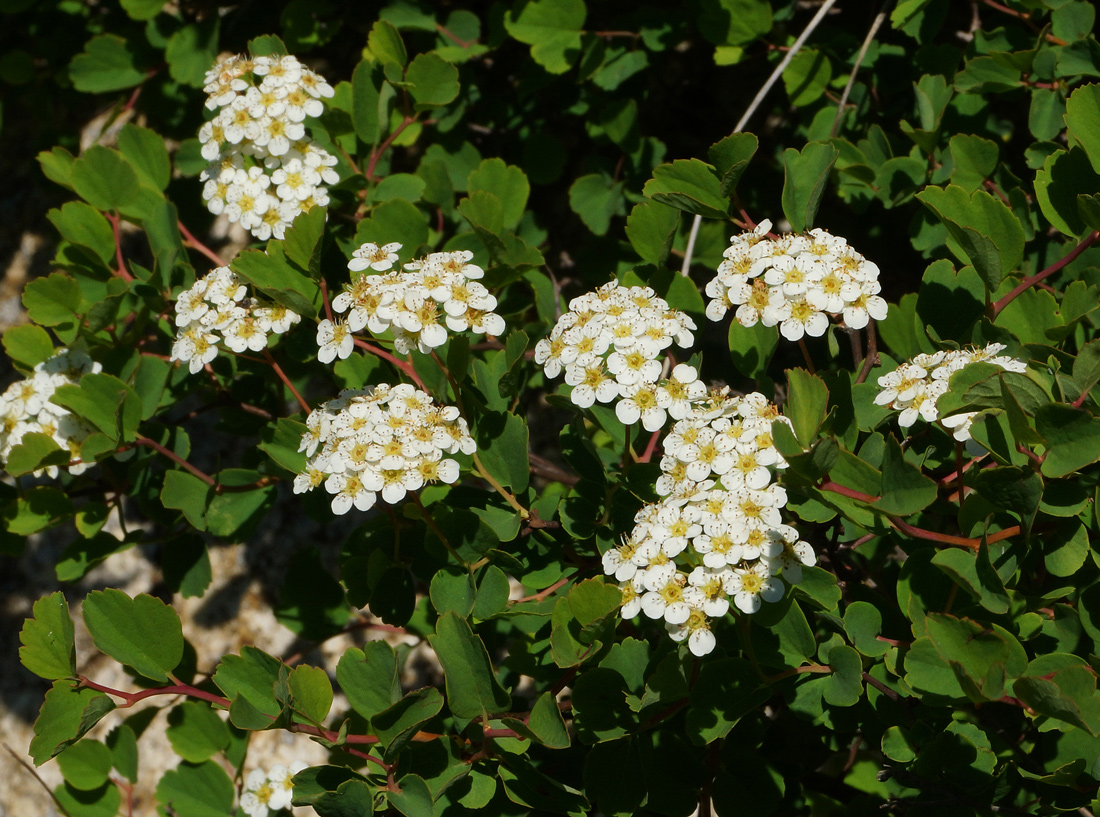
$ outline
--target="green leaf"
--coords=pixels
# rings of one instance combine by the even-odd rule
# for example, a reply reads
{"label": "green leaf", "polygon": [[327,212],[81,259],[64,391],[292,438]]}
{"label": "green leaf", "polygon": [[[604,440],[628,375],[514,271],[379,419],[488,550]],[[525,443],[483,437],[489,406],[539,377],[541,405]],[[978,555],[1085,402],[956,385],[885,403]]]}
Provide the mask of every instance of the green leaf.
{"label": "green leaf", "polygon": [[581,581],[571,588],[567,597],[570,611],[581,627],[579,637],[582,643],[593,644],[596,638],[603,630],[606,623],[617,614],[622,603],[622,593],[615,584],[607,584],[600,578]]}
{"label": "green leaf", "polygon": [[403,68],[407,60],[407,52],[399,32],[391,23],[379,19],[373,26],[368,36],[368,47],[375,58],[382,63],[395,63]]}
{"label": "green leaf", "polygon": [[1020,70],[993,56],[981,56],[968,61],[962,70],[955,75],[954,88],[961,93],[973,94],[1004,93],[1020,87],[1022,83]]}
{"label": "green leaf", "polygon": [[2,515],[7,532],[19,536],[25,536],[38,532],[59,522],[73,513],[73,505],[68,496],[55,488],[47,486],[39,486],[24,492],[22,496],[8,503],[3,509]]}
{"label": "green leaf", "polygon": [[240,700],[251,706],[253,711],[261,715],[259,729],[271,725],[282,710],[282,706],[276,699],[274,690],[284,666],[281,661],[251,646],[244,646],[239,655],[224,655],[220,661],[213,677],[213,681],[226,697],[233,701],[235,707]]}
{"label": "green leaf", "polygon": [[527,489],[530,477],[528,449],[529,445],[529,433],[527,425],[521,416],[505,412],[487,412],[479,419],[476,436],[480,460],[489,473],[503,485],[519,493]]}
{"label": "green leaf", "polygon": [[1047,477],[1063,477],[1100,460],[1100,420],[1092,416],[1089,412],[1063,404],[1053,403],[1042,407],[1035,414],[1035,430],[1047,441],[1047,451],[1041,467],[1042,474]]}
{"label": "green leaf", "polygon": [[97,145],[92,145],[72,164],[71,177],[75,191],[90,204],[100,210],[108,211],[121,209],[138,200],[139,182],[137,174],[123,156],[116,151]]}
{"label": "green leaf", "polygon": [[1061,521],[1057,528],[1050,534],[1043,537],[1042,544],[1044,555],[1044,564],[1051,575],[1062,577],[1068,577],[1076,575],[1089,555],[1090,550],[1088,529],[1076,519],[1067,519]]}
{"label": "green leaf", "polygon": [[458,96],[460,89],[458,68],[433,53],[418,54],[409,65],[405,75],[406,82],[412,83],[409,92],[418,110],[425,110],[449,104]]}
{"label": "green leaf", "polygon": [[554,694],[548,691],[539,697],[525,722],[515,718],[504,718],[503,722],[506,726],[536,742],[553,749],[567,749],[570,745],[570,737]]}
{"label": "green leaf", "polygon": [[48,276],[30,281],[23,292],[22,301],[27,310],[32,321],[43,326],[71,326],[78,323],[78,316],[83,309],[83,300],[79,284],[72,276],[61,272],[53,272]]}
{"label": "green leaf", "polygon": [[973,265],[990,292],[995,291],[1004,276],[1014,271],[1023,259],[1024,239],[1023,228],[1015,215],[1003,202],[981,189],[970,194],[957,185],[949,185],[946,189],[928,186],[916,197],[936,215],[947,228],[949,233],[948,249],[960,259]]}
{"label": "green leaf", "polygon": [[936,553],[931,561],[954,581],[974,596],[983,607],[995,614],[1003,614],[1009,610],[1009,600],[1001,580],[989,561],[988,548],[983,546],[979,553],[957,548],[947,548]]}
{"label": "green leaf", "polygon": [[283,248],[288,259],[310,274],[312,278],[319,279],[321,272],[320,267],[325,225],[327,217],[327,207],[314,207],[307,213],[301,213],[295,219],[292,226],[286,230],[283,240]]}
{"label": "green leaf", "polygon": [[311,546],[299,550],[291,557],[275,613],[279,622],[303,638],[312,641],[323,641],[341,631],[347,624],[352,614],[352,610],[343,587],[321,562],[320,553],[316,547]]}
{"label": "green leaf", "polygon": [[518,804],[533,809],[544,810],[573,817],[582,817],[590,813],[590,805],[582,793],[536,770],[526,759],[519,756],[505,757],[499,770],[499,776],[509,799]]}
{"label": "green leaf", "polygon": [[64,204],[60,210],[50,210],[47,217],[66,241],[91,251],[92,256],[106,265],[111,265],[115,255],[115,244],[112,230],[106,218],[95,208],[82,202],[72,201]]}
{"label": "green leaf", "polygon": [[169,39],[165,51],[165,58],[168,64],[169,75],[176,82],[198,88],[203,87],[205,74],[216,61],[218,49],[219,19],[218,15],[209,15],[200,22],[190,23],[175,31]]}
{"label": "green leaf", "polygon": [[530,192],[529,181],[521,168],[507,164],[499,158],[485,159],[468,175],[467,187],[469,192],[484,191],[494,194],[499,200],[501,205],[502,227],[513,230],[519,223],[524,213]]}
{"label": "green leaf", "polygon": [[34,725],[34,737],[30,743],[29,752],[36,766],[40,766],[78,740],[116,706],[108,696],[90,689],[76,689],[68,680],[56,680],[47,694]]}
{"label": "green leaf", "polygon": [[1036,173],[1035,184],[1036,199],[1044,216],[1063,234],[1075,237],[1082,235],[1089,227],[1084,220],[1078,206],[1078,196],[1093,193],[1100,188],[1100,175],[1094,170],[1085,151],[1077,146],[1068,151],[1059,150],[1047,157],[1042,168]]}
{"label": "green leaf", "polygon": [[822,696],[827,703],[839,707],[854,706],[863,695],[862,662],[856,650],[846,645],[833,646],[829,653],[829,665],[834,671],[821,681],[823,687]]}
{"label": "green leaf", "polygon": [[320,302],[320,287],[315,281],[299,272],[282,258],[279,253],[271,254],[272,246],[278,243],[273,241],[269,243],[268,252],[245,250],[231,264],[231,269],[243,278],[262,294],[305,317],[314,318],[318,314],[315,304]]}
{"label": "green leaf", "polygon": [[248,41],[247,47],[248,53],[255,57],[262,56],[266,57],[271,56],[277,57],[287,55],[289,52],[285,44],[281,38],[275,35],[261,35]]}
{"label": "green leaf", "polygon": [[57,760],[62,775],[69,786],[80,791],[92,791],[107,783],[112,765],[112,753],[105,744],[93,739],[86,739],[71,745],[58,755]]}
{"label": "green leaf", "polygon": [[48,333],[39,326],[32,324],[24,324],[6,329],[2,336],[2,343],[5,351],[10,359],[29,371],[36,365],[48,359],[54,352],[53,342]]}
{"label": "green leaf", "polygon": [[1084,150],[1096,173],[1100,173],[1100,85],[1088,84],[1076,88],[1070,95],[1066,102],[1065,120],[1070,143],[1080,145]]}
{"label": "green leaf", "polygon": [[680,221],[680,215],[678,209],[650,200],[643,200],[634,206],[627,218],[625,231],[627,238],[638,255],[645,261],[658,267],[662,267],[668,259]]}
{"label": "green leaf", "polygon": [[456,567],[447,567],[435,573],[430,583],[430,595],[433,606],[440,615],[451,610],[463,618],[467,618],[473,609],[477,591],[474,582],[473,575],[467,570]]}
{"label": "green leaf", "polygon": [[484,643],[473,632],[468,623],[452,612],[441,615],[437,623],[436,633],[428,638],[439,659],[445,675],[448,704],[452,713],[458,717],[468,719],[495,712],[508,711],[512,699],[496,679]]}
{"label": "green leaf", "polygon": [[379,640],[366,643],[363,649],[349,648],[339,660],[336,672],[337,680],[353,709],[368,720],[395,703],[401,697],[399,668],[396,652],[387,644]]}
{"label": "green leaf", "polygon": [[1010,645],[1001,633],[988,629],[969,619],[960,619],[944,614],[930,614],[926,620],[928,635],[943,661],[951,668],[962,691],[971,701],[998,700],[1003,696],[1006,679],[1006,665],[1010,657]]}
{"label": "green leaf", "polygon": [[1013,682],[1013,694],[1035,711],[1048,717],[1083,728],[1095,737],[1100,735],[1100,698],[1096,694],[1096,677],[1087,666],[1070,666],[1054,672],[1050,677],[1020,677]]}
{"label": "green leaf", "polygon": [[745,376],[758,380],[765,375],[773,355],[778,345],[779,334],[777,327],[766,327],[759,323],[751,327],[745,327],[736,320],[731,320],[728,336],[729,347],[734,367]]}
{"label": "green leaf", "polygon": [[772,11],[769,3],[761,3],[754,0],[702,0],[698,20],[699,30],[708,41],[719,46],[725,45],[736,46],[751,43],[769,32],[772,26]]}
{"label": "green leaf", "polygon": [[708,218],[727,219],[728,198],[722,193],[722,183],[711,165],[696,159],[686,159],[660,165],[654,169],[653,176],[644,186],[643,194],[660,203],[666,204],[681,210]]}
{"label": "green leaf", "polygon": [[740,178],[758,149],[758,138],[750,133],[736,133],[717,142],[708,149],[708,157],[718,173],[720,180],[720,189],[723,196],[728,198],[733,196]]}
{"label": "green leaf", "polygon": [[168,716],[169,727],[164,731],[173,749],[181,758],[191,763],[202,763],[228,747],[230,740],[230,734],[225,722],[216,714],[208,703],[196,701],[186,701],[172,708]]}
{"label": "green leaf", "polygon": [[397,780],[398,790],[387,792],[387,798],[391,806],[406,817],[433,817],[433,798],[426,782],[420,777],[414,774],[409,774]]}
{"label": "green leaf", "polygon": [[108,436],[121,442],[128,442],[136,438],[141,412],[141,400],[131,387],[114,376],[103,373],[87,373],[81,379],[79,385],[62,385],[56,389],[50,401],[69,409],[96,427]]}
{"label": "green leaf", "polygon": [[122,799],[119,787],[109,783],[91,791],[82,791],[67,783],[54,789],[53,793],[58,807],[63,813],[75,817],[115,817],[119,812]]}
{"label": "green leaf", "polygon": [[621,213],[623,182],[612,182],[605,174],[597,173],[582,176],[575,180],[569,190],[570,207],[593,233],[600,236],[606,235],[613,217]]}
{"label": "green leaf", "polygon": [[900,516],[908,516],[924,509],[936,499],[938,488],[936,482],[923,474],[918,467],[906,461],[901,448],[895,437],[891,436],[887,437],[883,455],[882,471],[883,479],[880,499],[875,503],[875,507],[884,512]]}
{"label": "green leaf", "polygon": [[307,430],[306,424],[287,418],[279,418],[273,426],[269,424],[260,431],[262,441],[258,447],[265,452],[277,463],[288,471],[295,474],[304,472],[308,458],[298,450],[303,435]]}
{"label": "green leaf", "polygon": [[83,617],[96,648],[151,680],[166,682],[183,657],[184,642],[180,620],[175,611],[157,598],[144,594],[131,598],[120,590],[109,589],[89,593],[83,604]]}
{"label": "green leaf", "polygon": [[181,763],[176,769],[166,772],[156,786],[157,812],[163,817],[174,815],[193,817],[222,817],[233,812],[234,792],[233,782],[217,761],[209,760],[201,764]]}
{"label": "green leaf", "polygon": [[791,106],[801,107],[811,104],[823,95],[831,80],[833,72],[831,62],[825,53],[811,48],[802,48],[794,57],[783,72],[782,77]]}
{"label": "green leaf", "polygon": [[576,62],[581,50],[581,33],[586,17],[586,7],[583,0],[532,0],[521,5],[518,11],[514,8],[505,13],[504,24],[507,32],[516,39],[531,46],[531,57],[553,75],[565,73]]}
{"label": "green leaf", "polygon": [[58,146],[49,151],[41,151],[36,158],[44,175],[53,182],[72,191],[71,174],[71,167],[76,158],[64,148]]}
{"label": "green leaf", "polygon": [[293,777],[293,806],[311,806],[320,817],[364,817],[373,813],[373,796],[367,781],[360,775],[346,767],[330,766],[306,768]]}
{"label": "green leaf", "polygon": [[356,134],[360,140],[368,146],[373,145],[378,141],[380,134],[380,122],[383,114],[380,109],[382,84],[384,80],[381,67],[366,60],[362,60],[356,66],[352,75],[352,102],[351,115]]}
{"label": "green leaf", "polygon": [[68,449],[61,449],[52,437],[40,432],[28,432],[22,436],[19,443],[11,448],[4,469],[13,477],[22,476],[50,465],[64,466],[72,458]]}
{"label": "green leaf", "polygon": [[760,674],[751,663],[741,658],[726,658],[707,662],[702,665],[698,678],[691,691],[691,702],[687,712],[685,727],[688,738],[696,745],[706,745],[722,738],[744,717],[759,707],[770,695],[769,688],[761,680]]}
{"label": "green leaf", "polygon": [[164,5],[164,0],[121,0],[122,7],[131,18],[137,20],[148,20],[153,18],[160,12]]}
{"label": "green leaf", "polygon": [[385,755],[387,759],[396,757],[412,738],[420,725],[434,717],[441,711],[444,703],[442,694],[433,687],[426,687],[409,693],[391,706],[373,716],[371,720],[372,730],[379,738],[386,750]]}
{"label": "green leaf", "polygon": [[634,715],[627,703],[627,692],[626,683],[622,675],[610,668],[596,667],[578,675],[573,691],[574,721],[579,739],[587,744],[617,739],[636,730],[637,724]]}
{"label": "green leaf", "polygon": [[783,159],[785,176],[782,197],[782,209],[794,232],[801,232],[812,227],[832,170],[840,152],[828,142],[810,142],[800,151],[790,148],[784,150]]}
{"label": "green leaf", "polygon": [[161,191],[166,189],[171,177],[171,165],[164,139],[154,131],[128,122],[119,133],[118,140],[120,153],[137,173],[140,180]]}
{"label": "green leaf", "polygon": [[135,66],[135,59],[123,38],[114,35],[104,34],[92,38],[85,43],[84,51],[73,58],[69,67],[69,75],[76,90],[91,93],[100,93],[130,88],[144,81],[146,74]]}
{"label": "green leaf", "polygon": [[878,609],[872,604],[862,601],[857,601],[848,605],[843,615],[844,630],[854,647],[863,655],[870,657],[878,657],[884,655],[890,646],[885,642],[878,640],[877,636],[881,633],[882,617]]}
{"label": "green leaf", "polygon": [[76,675],[74,628],[64,596],[59,590],[34,602],[32,610],[32,617],[25,620],[20,633],[19,659],[22,665],[37,676],[50,680],[70,677]]}
{"label": "green leaf", "polygon": [[303,716],[310,724],[322,724],[331,709],[333,698],[333,690],[327,673],[323,668],[306,665],[300,665],[291,670],[288,681],[294,710]]}
{"label": "green leaf", "polygon": [[954,165],[951,177],[951,182],[964,188],[969,194],[983,186],[984,181],[992,176],[997,166],[999,158],[999,150],[995,142],[971,134],[956,134],[950,138],[949,149]]}
{"label": "green leaf", "polygon": [[213,486],[185,471],[168,471],[165,475],[164,483],[160,496],[162,504],[167,508],[181,510],[189,522],[198,530],[206,530],[205,516],[208,503],[213,491]]}
{"label": "green leaf", "polygon": [[372,209],[369,216],[360,221],[355,233],[355,241],[358,246],[369,241],[381,245],[391,242],[403,243],[403,251],[415,255],[422,245],[428,242],[428,217],[410,202],[399,199],[395,199],[378,204]]}
{"label": "green leaf", "polygon": [[791,421],[796,437],[805,449],[810,448],[817,437],[818,430],[825,417],[829,398],[829,390],[822,379],[802,369],[791,369],[787,371],[788,379],[788,394],[784,414]]}

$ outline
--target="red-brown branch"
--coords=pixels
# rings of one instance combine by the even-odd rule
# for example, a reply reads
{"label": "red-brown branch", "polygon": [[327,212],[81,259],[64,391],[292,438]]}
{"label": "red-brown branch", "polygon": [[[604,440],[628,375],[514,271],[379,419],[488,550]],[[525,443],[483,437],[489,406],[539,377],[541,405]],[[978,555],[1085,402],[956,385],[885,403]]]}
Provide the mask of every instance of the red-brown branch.
{"label": "red-brown branch", "polygon": [[220,257],[220,256],[194,236],[181,221],[178,221],[178,228],[185,241],[186,245],[198,252],[216,264],[218,267],[225,266],[225,262]]}
{"label": "red-brown branch", "polygon": [[1023,280],[1020,284],[991,306],[992,315],[995,319],[1010,303],[1024,291],[1053,274],[1059,271],[1074,260],[1100,237],[1100,231],[1094,231],[1061,260],[1051,265],[1042,271]]}

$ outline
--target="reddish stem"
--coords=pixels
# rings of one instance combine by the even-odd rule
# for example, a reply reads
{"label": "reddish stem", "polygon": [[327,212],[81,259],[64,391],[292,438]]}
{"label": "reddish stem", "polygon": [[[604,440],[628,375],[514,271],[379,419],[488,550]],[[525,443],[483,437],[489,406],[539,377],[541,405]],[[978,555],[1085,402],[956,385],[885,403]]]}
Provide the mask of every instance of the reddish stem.
{"label": "reddish stem", "polygon": [[156,441],[145,437],[139,437],[134,442],[135,445],[140,445],[152,448],[159,453],[175,462],[190,473],[209,485],[213,487],[216,483],[215,479]]}
{"label": "reddish stem", "polygon": [[306,414],[311,413],[311,408],[298,391],[273,357],[268,349],[264,348],[263,353],[266,360],[278,376],[290,391],[301,407]]}
{"label": "reddish stem", "polygon": [[874,319],[869,318],[866,328],[867,336],[867,349],[863,364],[855,381],[856,384],[864,383],[867,378],[871,369],[877,361],[878,356],[877,349],[877,338]]}
{"label": "reddish stem", "polygon": [[402,121],[386,139],[381,143],[377,149],[373,151],[368,161],[368,165],[364,174],[368,182],[372,181],[378,161],[403,131],[417,119],[411,116],[406,115]]}
{"label": "reddish stem", "polygon": [[509,603],[516,604],[533,601],[540,602],[571,581],[577,576],[577,572],[569,576],[564,577],[545,589],[533,595],[529,596],[511,602]]}
{"label": "reddish stem", "polygon": [[1059,261],[1051,265],[1039,273],[1024,279],[1020,284],[991,306],[992,315],[995,319],[1003,309],[1025,290],[1057,272],[1073,261],[1100,237],[1100,231],[1094,231],[1087,237],[1078,246]]}
{"label": "reddish stem", "polygon": [[642,455],[638,460],[638,462],[649,463],[656,449],[658,441],[660,436],[661,430],[659,429],[653,433]]}
{"label": "reddish stem", "polygon": [[80,676],[79,687],[89,688],[116,697],[122,698],[124,703],[117,708],[128,708],[139,702],[148,698],[160,695],[182,695],[203,700],[222,707],[228,709],[231,703],[229,699],[216,695],[186,684],[179,684],[156,688],[145,689],[138,692],[130,693],[102,685],[92,681],[84,676]]}
{"label": "reddish stem", "polygon": [[828,480],[816,486],[821,490],[828,491],[854,499],[869,503],[873,503],[878,501],[880,497],[869,495]]}
{"label": "reddish stem", "polygon": [[436,22],[436,30],[457,44],[460,48],[467,49],[478,42],[476,41],[465,41],[461,39],[442,25]]}
{"label": "reddish stem", "polygon": [[120,225],[120,216],[116,213],[104,213],[112,228],[115,246],[117,270],[116,274],[127,282],[132,282],[134,279],[126,268],[121,248]]}
{"label": "reddish stem", "polygon": [[[1031,25],[1031,14],[1026,12],[1021,12],[1004,5],[996,0],[983,0],[984,4],[989,7],[1020,19],[1025,22]],[[1051,34],[1047,33],[1044,38],[1049,42],[1056,45],[1065,46],[1068,42]]]}
{"label": "reddish stem", "polygon": [[216,264],[218,267],[225,266],[225,262],[221,259],[219,255],[196,238],[181,221],[178,221],[178,229],[189,247],[195,250]]}
{"label": "reddish stem", "polygon": [[382,349],[374,346],[358,338],[354,338],[354,344],[380,358],[389,362],[397,367],[414,381],[420,389],[426,392],[429,391],[415,370],[413,364],[409,361],[404,361],[399,359]]}

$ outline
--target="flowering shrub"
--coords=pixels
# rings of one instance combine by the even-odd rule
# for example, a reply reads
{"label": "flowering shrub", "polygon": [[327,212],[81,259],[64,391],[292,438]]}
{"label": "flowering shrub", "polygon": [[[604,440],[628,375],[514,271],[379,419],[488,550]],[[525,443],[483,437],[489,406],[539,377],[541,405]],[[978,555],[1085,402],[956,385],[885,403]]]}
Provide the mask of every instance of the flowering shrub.
{"label": "flowering shrub", "polygon": [[[1100,407],[1100,61],[1091,2],[898,2],[868,17],[854,3],[718,0],[689,4],[521,0],[493,5],[325,0],[255,4],[10,2],[5,10],[30,35],[0,61],[12,150],[41,149],[30,201],[65,201],[44,214],[58,235],[49,273],[31,277],[21,298],[27,320],[2,335],[12,370],[0,402],[0,570],[54,560],[58,590],[25,604],[19,670],[43,698],[26,754],[46,775],[59,814],[266,815],[299,807],[321,814],[492,815],[1095,814],[1100,807],[1100,558],[1096,553]],[[296,652],[259,642],[203,658],[204,624],[181,615],[183,598],[222,598],[211,550],[270,542],[281,577],[263,596]],[[124,593],[96,570],[125,550],[149,564],[148,592]],[[163,708],[173,763],[154,767],[147,727]],[[252,736],[277,731],[297,763],[276,764]]]}

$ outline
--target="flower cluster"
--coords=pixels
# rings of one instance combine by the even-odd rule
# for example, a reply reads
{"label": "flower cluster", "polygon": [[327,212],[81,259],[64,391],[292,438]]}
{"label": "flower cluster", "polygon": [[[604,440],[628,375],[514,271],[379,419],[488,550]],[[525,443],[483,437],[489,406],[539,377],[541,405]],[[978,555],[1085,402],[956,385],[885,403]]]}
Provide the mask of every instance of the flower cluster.
{"label": "flower cluster", "polygon": [[457,461],[443,458],[443,454],[473,454],[477,447],[456,407],[434,405],[430,396],[408,384],[382,385],[345,391],[309,414],[299,449],[310,458],[305,471],[294,479],[294,493],[308,492],[322,484],[332,496],[331,507],[335,514],[344,514],[353,506],[362,511],[373,507],[379,494],[388,505],[400,502],[407,494],[433,482],[455,483],[460,473]]}
{"label": "flower cluster", "polygon": [[687,641],[690,651],[699,657],[712,651],[716,641],[710,630],[710,620],[726,615],[732,602],[745,615],[756,612],[764,602],[776,602],[785,595],[785,583],[794,584],[801,580],[802,566],[816,563],[814,552],[793,527],[783,524],[780,512],[788,500],[784,489],[774,482],[773,470],[788,465],[773,445],[772,422],[789,422],[758,392],[735,398],[719,390],[711,393],[666,435],[657,490],[662,500],[643,507],[635,517],[636,526],[621,546],[603,554],[604,572],[616,579],[623,594],[622,615],[629,619],[642,612],[651,619],[663,619],[673,640]]}
{"label": "flower cluster", "polygon": [[[60,348],[49,358],[35,366],[32,376],[12,383],[0,396],[0,464],[6,463],[13,448],[21,442],[27,433],[40,433],[51,437],[62,450],[69,450],[72,460],[79,460],[81,443],[93,430],[65,408],[49,401],[57,388],[63,385],[78,385],[83,374],[100,372],[103,368],[84,352]],[[90,468],[90,463],[76,462],[65,467],[70,474],[77,475]],[[44,471],[51,479],[59,475],[59,466],[49,466]],[[40,477],[42,471],[34,473]]]}
{"label": "flower cluster", "polygon": [[265,301],[248,295],[245,282],[227,267],[219,267],[200,279],[192,287],[178,294],[175,306],[178,333],[173,345],[171,359],[189,362],[190,373],[195,374],[216,357],[220,344],[237,353],[258,352],[267,349],[269,333],[283,334],[301,319],[300,315],[281,305]]}
{"label": "flower cluster", "polygon": [[655,431],[664,425],[668,416],[680,420],[690,415],[692,404],[706,396],[706,388],[693,367],[683,364],[676,366],[667,378],[659,355],[674,343],[685,348],[693,345],[695,325],[689,316],[672,308],[649,287],[622,287],[613,281],[596,290],[573,299],[567,312],[559,318],[548,337],[539,341],[535,348],[535,362],[543,367],[547,378],[557,377],[564,368],[566,383],[573,387],[570,397],[575,405],[586,408],[597,402],[607,403],[618,399],[615,410],[620,421],[629,425],[641,421],[646,431]]}
{"label": "flower cluster", "polygon": [[900,412],[899,425],[906,428],[912,426],[918,417],[927,422],[939,422],[960,443],[971,439],[970,428],[975,412],[966,412],[940,418],[937,406],[938,399],[948,391],[951,376],[971,363],[986,362],[1016,373],[1026,372],[1026,363],[1010,356],[998,355],[1006,346],[996,343],[992,343],[980,349],[976,348],[920,354],[877,380],[881,390],[875,399],[875,403]]}
{"label": "flower cluster", "polygon": [[269,811],[276,811],[289,808],[292,802],[293,792],[292,777],[307,767],[306,763],[296,760],[289,768],[281,764],[275,765],[267,772],[259,768],[252,770],[246,778],[245,787],[240,800],[240,808],[249,817],[267,817]]}
{"label": "flower cluster", "polygon": [[328,203],[327,189],[321,183],[334,184],[340,179],[334,169],[337,159],[306,135],[304,119],[322,115],[322,97],[332,97],[335,91],[322,77],[302,65],[294,56],[247,57],[235,56],[216,64],[206,75],[207,108],[218,113],[199,129],[202,155],[210,164],[200,177],[204,184],[203,198],[212,214],[225,213],[231,222],[238,221],[258,239],[280,238],[299,213]]}
{"label": "flower cluster", "polygon": [[366,243],[357,249],[348,265],[352,277],[342,293],[332,300],[334,312],[347,314],[346,319],[322,320],[318,326],[317,340],[321,363],[350,356],[354,343],[353,334],[365,328],[375,335],[392,330],[395,349],[404,355],[416,349],[426,354],[447,342],[448,329],[455,332],[470,330],[478,334],[501,335],[505,329],[504,320],[492,311],[497,305],[497,299],[478,281],[484,274],[482,268],[470,262],[474,254],[468,251],[436,252],[405,265],[404,271],[394,271],[401,243],[382,244]]}
{"label": "flower cluster", "polygon": [[859,329],[865,327],[870,319],[883,320],[887,313],[887,302],[879,296],[878,267],[851,248],[844,239],[815,228],[807,235],[787,234],[775,239],[766,238],[772,223],[765,219],[754,230],[732,237],[716,276],[706,287],[706,293],[711,299],[705,312],[711,320],[720,321],[730,309],[735,309],[735,319],[747,328],[759,323],[769,327],[777,325],[785,338],[795,341],[806,335],[820,337],[830,325],[828,315],[841,315],[848,328]]}

